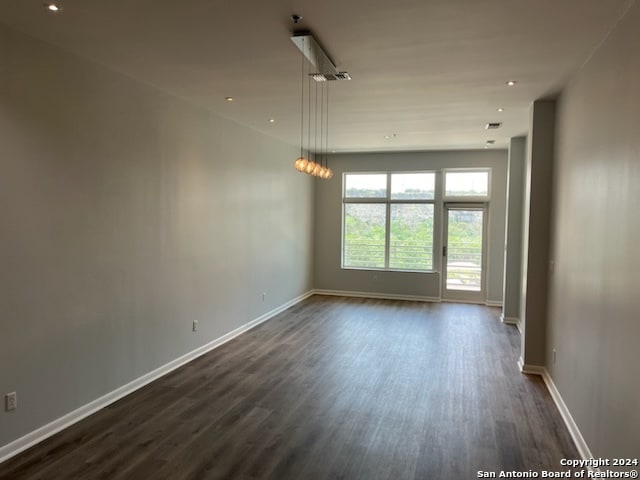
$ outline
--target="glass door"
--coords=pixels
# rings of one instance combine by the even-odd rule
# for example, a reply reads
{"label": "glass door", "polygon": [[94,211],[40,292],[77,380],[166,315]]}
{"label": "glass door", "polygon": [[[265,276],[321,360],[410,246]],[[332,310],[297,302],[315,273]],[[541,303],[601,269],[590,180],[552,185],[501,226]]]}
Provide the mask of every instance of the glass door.
{"label": "glass door", "polygon": [[485,302],[485,206],[460,206],[446,205],[445,210],[445,230],[443,252],[443,299],[473,302]]}

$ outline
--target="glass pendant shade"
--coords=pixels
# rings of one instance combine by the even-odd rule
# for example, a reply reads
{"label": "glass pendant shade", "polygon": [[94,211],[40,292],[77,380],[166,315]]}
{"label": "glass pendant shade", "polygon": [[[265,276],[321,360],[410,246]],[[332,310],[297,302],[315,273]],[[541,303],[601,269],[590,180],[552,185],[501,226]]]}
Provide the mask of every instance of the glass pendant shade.
{"label": "glass pendant shade", "polygon": [[309,161],[306,166],[304,171],[308,174],[312,174],[314,170],[316,165],[315,162],[311,161]]}
{"label": "glass pendant shade", "polygon": [[307,159],[301,156],[295,161],[294,165],[296,170],[300,172],[304,172],[308,163]]}
{"label": "glass pendant shade", "polygon": [[312,173],[315,176],[319,176],[319,174],[321,171],[322,167],[321,165],[316,163],[314,169]]}

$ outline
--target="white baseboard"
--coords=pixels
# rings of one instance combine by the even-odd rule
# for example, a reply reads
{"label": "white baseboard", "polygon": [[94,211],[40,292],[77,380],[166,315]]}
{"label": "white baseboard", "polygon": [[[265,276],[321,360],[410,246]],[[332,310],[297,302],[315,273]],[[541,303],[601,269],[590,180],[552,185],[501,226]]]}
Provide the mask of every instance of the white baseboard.
{"label": "white baseboard", "polygon": [[396,300],[418,301],[425,302],[434,302],[439,303],[443,302],[452,303],[471,303],[493,307],[502,307],[502,301],[476,301],[449,299],[442,299],[438,297],[408,295],[381,293],[354,291],[337,290],[315,289],[312,294],[336,296],[366,298]]}
{"label": "white baseboard", "polygon": [[443,298],[440,302],[447,303],[469,304],[470,304],[487,306],[485,301],[481,300],[463,300],[459,299]]}
{"label": "white baseboard", "polygon": [[518,365],[522,373],[543,376],[545,370],[545,367],[534,365],[524,364],[521,356],[518,361]]}
{"label": "white baseboard", "polygon": [[587,460],[594,458],[589,448],[571,414],[567,406],[561,396],[550,374],[546,368],[542,366],[528,365],[523,363],[522,357],[518,362],[520,369],[523,373],[537,375],[541,376],[554,402],[557,407],[582,459]]}
{"label": "white baseboard", "polygon": [[502,301],[491,300],[487,300],[484,302],[486,306],[493,307],[498,307],[502,308],[503,306],[503,305]]}
{"label": "white baseboard", "polygon": [[500,318],[501,322],[510,325],[514,325],[518,330],[522,335],[521,324],[520,319],[516,317],[505,317],[503,312],[500,316]]}
{"label": "white baseboard", "polygon": [[438,302],[442,301],[436,297],[421,296],[403,295],[380,293],[364,292],[352,291],[334,290],[316,289],[311,292],[318,295],[339,296],[347,297],[370,298],[380,299],[397,300],[417,301],[428,302]]}
{"label": "white baseboard", "polygon": [[87,417],[172,371],[199,357],[266,321],[278,314],[312,295],[314,291],[309,291],[218,338],[132,381],[101,397],[31,432],[0,448],[0,463],[1,463]]}

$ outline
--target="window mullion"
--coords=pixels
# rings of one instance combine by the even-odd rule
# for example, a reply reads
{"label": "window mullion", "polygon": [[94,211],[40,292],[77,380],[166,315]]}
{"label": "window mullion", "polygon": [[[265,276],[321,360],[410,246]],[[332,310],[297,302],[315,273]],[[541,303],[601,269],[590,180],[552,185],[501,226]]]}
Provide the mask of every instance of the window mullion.
{"label": "window mullion", "polygon": [[390,255],[390,239],[391,235],[390,214],[391,185],[391,175],[389,172],[387,176],[386,217],[385,228],[385,269],[389,269]]}
{"label": "window mullion", "polygon": [[369,203],[376,204],[374,203],[383,204],[389,202],[384,198],[374,198],[376,197],[369,198],[365,198],[353,197],[351,198],[343,198],[343,202],[344,204],[353,203],[360,204]]}

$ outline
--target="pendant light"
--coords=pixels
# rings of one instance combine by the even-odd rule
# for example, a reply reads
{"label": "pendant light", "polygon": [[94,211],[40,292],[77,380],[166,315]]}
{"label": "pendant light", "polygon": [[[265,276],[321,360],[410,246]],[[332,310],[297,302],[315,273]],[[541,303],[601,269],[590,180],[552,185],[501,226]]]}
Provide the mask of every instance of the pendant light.
{"label": "pendant light", "polygon": [[[327,180],[333,178],[333,170],[328,166],[329,142],[329,82],[337,80],[351,80],[351,76],[346,71],[339,72],[333,63],[312,35],[307,31],[295,32],[291,39],[300,50],[302,54],[301,70],[300,131],[300,156],[295,160],[294,166],[297,171]],[[306,156],[304,147],[305,119],[305,103],[307,107],[307,141]],[[312,105],[311,79],[315,81],[315,101]],[[292,15],[291,19],[296,25],[302,17],[298,15]],[[314,67],[313,73],[310,69],[305,73],[305,67],[307,63]],[[313,121],[313,149],[311,143],[312,119]],[[318,99],[318,84],[321,84],[320,99]],[[305,78],[306,76],[308,85],[305,98]]]}
{"label": "pendant light", "polygon": [[[300,118],[300,157],[295,161],[294,165],[295,169],[301,172],[305,172],[307,165],[309,161],[304,155],[303,147],[304,129],[304,86],[305,74],[304,70],[305,64],[305,58],[303,54],[301,57],[301,98],[300,107],[301,111]],[[297,24],[298,18],[294,20]],[[303,45],[304,43],[304,39],[302,39]]]}

